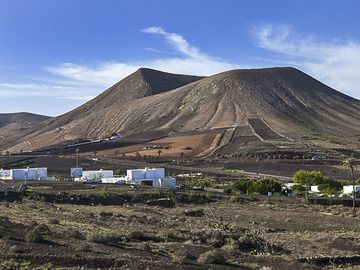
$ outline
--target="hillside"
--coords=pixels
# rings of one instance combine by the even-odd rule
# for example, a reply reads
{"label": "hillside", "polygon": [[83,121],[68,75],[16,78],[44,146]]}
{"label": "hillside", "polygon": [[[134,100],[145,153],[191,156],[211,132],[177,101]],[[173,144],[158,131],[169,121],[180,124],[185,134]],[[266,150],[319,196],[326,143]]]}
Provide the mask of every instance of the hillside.
{"label": "hillside", "polygon": [[[261,148],[270,146],[286,148],[297,147],[304,147],[306,138],[328,142],[349,143],[356,147],[359,143],[360,125],[360,101],[345,95],[329,87],[300,71],[293,68],[268,68],[263,69],[233,70],[205,78],[181,76],[168,74],[162,79],[163,73],[146,70],[141,70],[131,75],[91,101],[69,113],[51,120],[48,126],[27,137],[28,145],[18,144],[15,149],[26,147],[38,148],[57,144],[67,140],[79,138],[97,138],[113,132],[120,132],[128,137],[145,136],[150,133],[158,132],[164,135],[182,132],[205,132],[219,128],[224,133],[222,146],[234,143],[240,137],[239,143]],[[170,83],[174,78],[183,80]],[[232,148],[240,150],[237,143]],[[170,91],[171,87],[181,86]]]}
{"label": "hillside", "polygon": [[[140,68],[139,70],[120,81],[93,99],[79,107],[69,112],[42,123],[42,125],[30,130],[29,133],[23,134],[19,138],[12,138],[12,140],[4,140],[0,145],[3,150],[12,146],[22,141],[26,141],[25,145],[26,145],[25,149],[32,149],[32,147],[27,140],[23,140],[21,139],[30,133],[32,134],[25,139],[35,137],[48,131],[53,132],[61,130],[63,126],[74,121],[78,121],[87,116],[112,106],[119,108],[128,101],[151,95],[159,94],[192,82],[200,79],[203,77],[174,74],[159,71],[146,68]],[[75,134],[68,139],[75,139],[79,136]],[[47,139],[42,143],[47,145],[48,141]],[[67,136],[64,136],[62,140],[67,140]]]}
{"label": "hillside", "polygon": [[5,146],[15,142],[20,139],[24,136],[31,133],[35,130],[39,129],[42,122],[43,122],[51,118],[46,116],[29,113],[23,112],[18,113],[0,113],[0,147],[4,148]]}

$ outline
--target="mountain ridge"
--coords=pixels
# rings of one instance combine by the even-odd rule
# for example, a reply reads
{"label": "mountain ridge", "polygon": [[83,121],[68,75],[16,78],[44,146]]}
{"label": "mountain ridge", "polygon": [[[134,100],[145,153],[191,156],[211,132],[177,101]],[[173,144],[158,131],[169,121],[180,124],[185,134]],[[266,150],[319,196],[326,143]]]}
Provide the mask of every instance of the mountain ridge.
{"label": "mountain ridge", "polygon": [[[262,119],[273,130],[282,134],[286,137],[295,138],[318,132],[320,137],[332,136],[339,137],[349,134],[357,135],[360,131],[360,101],[337,91],[329,87],[299,70],[289,67],[277,67],[273,68],[232,70],[206,77],[201,77],[182,75],[177,75],[146,69],[140,69],[113,86],[97,97],[69,113],[75,113],[75,118],[69,117],[65,122],[60,118],[50,119],[54,124],[29,135],[26,139],[35,147],[44,147],[70,140],[82,138],[94,138],[103,137],[110,132],[120,132],[127,136],[135,136],[152,132],[161,132],[166,135],[175,132],[187,132],[192,131],[203,132],[217,128],[228,128],[234,126],[249,126],[249,119],[254,118]],[[98,105],[95,109],[85,110],[87,115],[81,114],[84,107],[94,104]],[[112,95],[117,86],[120,90],[121,98]],[[25,146],[21,143],[13,149],[18,149]],[[107,102],[109,94],[113,101]],[[152,85],[158,86],[155,91]],[[263,128],[267,125],[259,123]],[[163,83],[165,87],[158,87]]]}

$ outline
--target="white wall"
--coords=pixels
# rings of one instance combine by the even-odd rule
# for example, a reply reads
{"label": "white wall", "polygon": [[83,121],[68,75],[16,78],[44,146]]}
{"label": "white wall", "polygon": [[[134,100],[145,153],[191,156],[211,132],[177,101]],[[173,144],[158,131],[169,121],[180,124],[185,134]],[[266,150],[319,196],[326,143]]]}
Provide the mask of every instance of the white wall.
{"label": "white wall", "polygon": [[9,170],[10,172],[10,177],[9,177],[5,179],[20,180],[46,180],[47,178],[47,168],[23,168],[21,169],[13,169]]}
{"label": "white wall", "polygon": [[164,188],[176,188],[176,179],[174,178],[164,178],[162,179],[161,180],[161,187]]}
{"label": "white wall", "polygon": [[310,189],[312,192],[319,193],[320,191],[319,190],[319,186],[317,185],[313,185],[315,186],[311,186]]}
{"label": "white wall", "polygon": [[133,181],[143,179],[155,179],[164,178],[165,176],[165,169],[163,168],[144,168],[146,169],[141,169],[127,170],[127,175],[128,179]]}
{"label": "white wall", "polygon": [[94,170],[90,171],[83,171],[82,176],[84,178],[99,178],[97,179],[101,180],[101,178],[112,178],[113,176],[113,171],[111,170]]}
{"label": "white wall", "polygon": [[0,179],[7,180],[11,180],[12,178],[12,174],[11,170],[7,170],[1,169],[0,172]]}
{"label": "white wall", "polygon": [[[353,190],[353,185],[345,185],[347,186],[343,186],[343,193],[346,194],[352,194]],[[355,192],[360,192],[360,187],[359,185],[355,185]]]}

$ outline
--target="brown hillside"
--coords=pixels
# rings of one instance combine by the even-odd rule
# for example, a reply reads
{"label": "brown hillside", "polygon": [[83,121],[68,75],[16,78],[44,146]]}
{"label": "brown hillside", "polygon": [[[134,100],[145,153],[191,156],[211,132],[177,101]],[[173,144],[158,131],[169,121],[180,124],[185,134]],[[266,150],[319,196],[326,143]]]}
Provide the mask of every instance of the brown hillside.
{"label": "brown hillside", "polygon": [[[314,135],[326,140],[330,138],[340,138],[344,141],[344,136],[351,139],[360,134],[360,101],[345,95],[329,87],[300,71],[292,68],[269,68],[265,69],[234,70],[198,80],[186,79],[187,84],[176,89],[153,95],[149,95],[147,86],[138,87],[144,80],[135,79],[142,71],[135,73],[117,84],[125,83],[131,86],[123,90],[126,95],[115,98],[112,93],[111,99],[106,99],[111,92],[111,88],[93,100],[79,108],[65,115],[74,115],[77,117],[68,117],[66,123],[62,125],[64,116],[56,117],[49,123],[57,129],[45,128],[28,137],[28,147],[38,148],[56,144],[68,140],[79,138],[96,138],[104,136],[108,133],[118,131],[127,136],[135,137],[141,134],[157,131],[166,134],[189,131],[205,132],[217,128],[223,128],[228,129],[223,144],[228,144],[233,140],[235,126],[250,127],[257,141],[281,140],[286,141],[296,140],[305,136]],[[151,73],[146,81],[161,82],[161,79],[154,79]],[[15,147],[16,150],[27,145],[21,144]],[[142,89],[142,95],[135,95]],[[92,105],[97,108],[86,108]],[[142,78],[147,77],[142,74]]]}

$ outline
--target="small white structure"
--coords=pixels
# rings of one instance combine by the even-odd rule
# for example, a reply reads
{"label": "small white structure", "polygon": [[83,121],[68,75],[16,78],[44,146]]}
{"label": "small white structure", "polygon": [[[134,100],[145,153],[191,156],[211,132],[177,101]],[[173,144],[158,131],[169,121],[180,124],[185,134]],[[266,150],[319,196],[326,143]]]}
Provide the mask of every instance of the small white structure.
{"label": "small white structure", "polygon": [[29,168],[14,169],[6,170],[0,170],[0,179],[7,180],[46,180],[48,179],[47,174],[47,168],[31,168],[27,167]]}
{"label": "small white structure", "polygon": [[113,171],[111,170],[101,170],[82,171],[82,175],[81,177],[77,177],[73,180],[85,183],[93,183],[102,182],[102,179],[111,178],[113,178]]}
{"label": "small white structure", "polygon": [[320,193],[319,186],[318,185],[314,185],[310,187],[310,192],[316,193]]}
{"label": "small white structure", "polygon": [[[343,194],[352,194],[354,189],[353,190],[353,185],[345,185],[347,186],[343,186]],[[360,185],[355,185],[355,192],[358,193],[360,192]]]}
{"label": "small white structure", "polygon": [[175,178],[167,177],[165,175],[165,169],[163,168],[147,168],[143,169],[139,169],[127,170],[127,174],[126,178],[128,182],[140,185],[148,185],[150,186],[163,188],[166,187],[172,188],[176,188],[176,180]]}
{"label": "small white structure", "polygon": [[126,177],[113,177],[111,178],[103,178],[101,179],[101,183],[114,184],[126,184]]}
{"label": "small white structure", "polygon": [[290,182],[289,183],[285,183],[283,188],[286,189],[290,189],[290,190],[297,184]]}
{"label": "small white structure", "polygon": [[7,170],[1,169],[0,172],[0,179],[4,180],[9,179],[11,180],[11,170]]}

